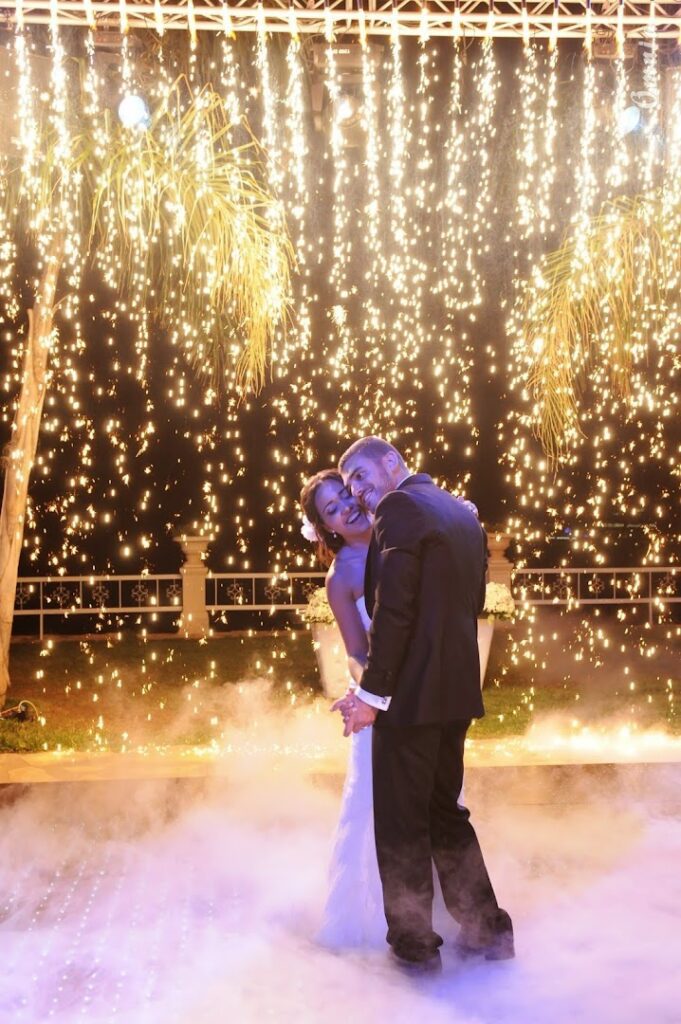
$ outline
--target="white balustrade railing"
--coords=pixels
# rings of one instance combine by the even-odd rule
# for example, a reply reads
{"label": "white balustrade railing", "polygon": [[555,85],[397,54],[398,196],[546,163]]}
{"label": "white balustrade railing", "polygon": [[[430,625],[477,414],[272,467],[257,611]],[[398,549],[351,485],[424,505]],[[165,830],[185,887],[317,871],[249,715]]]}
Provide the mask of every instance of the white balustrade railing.
{"label": "white balustrade railing", "polygon": [[639,568],[626,567],[576,568],[524,568],[515,570],[513,582],[514,597],[518,603],[533,606],[560,606],[573,610],[594,605],[647,606],[648,620],[652,624],[656,613],[659,618],[670,606],[681,604],[681,566],[647,566]]}
{"label": "white balustrade railing", "polygon": [[[22,577],[18,580],[15,604],[15,618],[38,617],[41,638],[48,618],[88,615],[95,617],[122,616],[148,616],[152,624],[162,614],[171,613],[180,618],[183,610],[183,577],[180,573],[109,576]],[[681,567],[675,566],[637,568],[524,568],[515,570],[513,581],[514,598],[520,606],[554,606],[571,610],[597,605],[622,606],[646,605],[650,623],[681,603]],[[225,612],[274,612],[294,611],[304,607],[311,591],[323,585],[324,572],[292,572],[277,575],[262,573],[207,573],[205,584],[205,608],[214,618]]]}
{"label": "white balustrade railing", "polygon": [[150,615],[153,622],[160,613],[180,613],[182,608],[182,578],[180,574],[141,574],[143,575],[101,576],[26,577],[18,578],[15,600],[14,617],[38,617],[41,639],[44,633],[45,618],[53,616],[89,615],[97,616],[141,614]]}
{"label": "white balustrade railing", "polygon": [[245,610],[270,612],[291,609],[299,609],[305,606],[311,592],[324,584],[325,572],[294,572],[277,575],[270,573],[235,574],[223,573],[210,573],[206,579],[207,599],[207,608],[209,612]]}
{"label": "white balustrade railing", "polygon": [[[73,615],[103,617],[122,615],[148,616],[152,624],[162,613],[174,613],[179,620],[183,610],[183,576],[178,573],[111,576],[20,577],[17,584],[14,617],[38,617],[41,640],[45,631],[45,619],[55,616],[65,618]],[[325,574],[320,572],[297,572],[276,576],[271,573],[207,573],[205,609],[210,613],[247,611],[271,613],[304,608],[311,590],[323,585]]]}

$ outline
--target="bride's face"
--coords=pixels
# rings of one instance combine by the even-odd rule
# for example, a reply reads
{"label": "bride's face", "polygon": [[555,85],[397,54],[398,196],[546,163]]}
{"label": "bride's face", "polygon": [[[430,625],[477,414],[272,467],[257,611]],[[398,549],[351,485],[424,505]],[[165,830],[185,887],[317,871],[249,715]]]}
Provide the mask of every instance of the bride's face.
{"label": "bride's face", "polygon": [[370,530],[371,524],[366,514],[360,506],[358,500],[350,494],[342,484],[334,481],[329,481],[321,484],[315,493],[315,505],[324,525],[328,530],[341,536],[344,540],[349,541],[360,536]]}

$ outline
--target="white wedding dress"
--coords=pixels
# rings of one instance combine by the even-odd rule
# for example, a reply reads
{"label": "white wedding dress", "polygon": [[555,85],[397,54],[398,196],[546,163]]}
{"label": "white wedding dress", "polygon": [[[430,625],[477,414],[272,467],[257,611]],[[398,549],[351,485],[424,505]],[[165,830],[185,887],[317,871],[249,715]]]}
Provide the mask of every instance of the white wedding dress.
{"label": "white wedding dress", "polygon": [[[372,773],[372,728],[366,728],[350,737],[350,751],[339,819],[335,836],[329,874],[329,889],[318,939],[320,943],[330,948],[384,947],[387,929],[384,914],[374,835]],[[363,623],[368,632],[370,622],[363,596],[356,603]]]}

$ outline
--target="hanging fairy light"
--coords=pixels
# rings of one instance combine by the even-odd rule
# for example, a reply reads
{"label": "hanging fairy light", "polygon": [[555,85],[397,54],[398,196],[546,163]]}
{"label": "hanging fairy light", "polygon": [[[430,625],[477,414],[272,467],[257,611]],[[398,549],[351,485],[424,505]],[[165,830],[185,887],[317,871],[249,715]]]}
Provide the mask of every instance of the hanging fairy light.
{"label": "hanging fairy light", "polygon": [[626,181],[629,162],[626,136],[640,126],[640,110],[635,106],[627,106],[627,77],[623,50],[618,51],[615,64],[616,81],[614,103],[610,121],[612,141],[612,155],[606,171],[606,180],[611,189],[615,192],[622,189]]}
{"label": "hanging fairy light", "polygon": [[584,48],[589,60],[591,60],[593,53],[593,19],[592,0],[586,0],[585,23],[585,33]]}
{"label": "hanging fairy light", "polygon": [[227,0],[222,0],[221,6],[223,26],[223,31],[226,36],[231,39],[235,38],[235,35],[232,18]]}
{"label": "hanging fairy light", "polygon": [[539,230],[539,212],[537,208],[540,197],[539,184],[539,177],[545,177],[539,162],[540,133],[541,127],[536,107],[540,94],[538,87],[538,60],[536,51],[528,42],[524,49],[523,61],[518,70],[520,85],[520,119],[523,147],[519,154],[519,158],[522,171],[519,182],[517,208],[521,237],[527,239]]}
{"label": "hanging fairy light", "polygon": [[430,38],[430,32],[428,14],[427,0],[421,0],[418,38],[421,46],[425,46]]}
{"label": "hanging fairy light", "polygon": [[455,0],[454,9],[452,19],[452,32],[454,40],[457,41],[461,38],[462,33],[461,12],[461,0]]}
{"label": "hanging fairy light", "polygon": [[488,10],[485,34],[485,38],[489,40],[493,39],[496,20],[496,18],[493,0],[488,0]]}
{"label": "hanging fairy light", "polygon": [[156,32],[160,39],[163,37],[165,32],[165,27],[162,7],[160,0],[154,0],[154,23]]}
{"label": "hanging fairy light", "polygon": [[129,30],[129,23],[127,5],[127,0],[119,0],[119,21],[121,34],[125,36]]}
{"label": "hanging fairy light", "polygon": [[226,29],[221,38],[221,77],[220,82],[221,94],[230,118],[232,126],[237,126],[244,115],[243,103],[240,94],[240,86],[239,71],[234,51],[234,43]]}
{"label": "hanging fairy light", "polygon": [[646,138],[643,179],[647,190],[653,187],[661,156],[660,134],[661,88],[659,60],[659,49],[655,26],[655,4],[651,2],[651,16],[646,37],[642,42],[643,64],[643,82],[642,99],[645,104],[645,122],[644,131]]}
{"label": "hanging fairy light", "polygon": [[191,47],[195,49],[197,45],[197,33],[196,20],[193,0],[187,0],[187,22],[189,31]]}
{"label": "hanging fairy light", "polygon": [[96,21],[94,11],[92,4],[92,0],[85,0],[84,7],[87,25],[89,30],[92,31],[96,26]]}
{"label": "hanging fairy light", "polygon": [[335,37],[334,24],[333,20],[331,16],[331,12],[328,4],[328,0],[325,0],[324,11],[324,36],[325,40],[328,44],[332,43]]}
{"label": "hanging fairy light", "polygon": [[[111,479],[100,487],[90,467],[87,500],[95,515],[83,511],[86,487],[70,491],[68,509],[55,501],[52,512],[38,507],[36,515],[68,516],[69,542],[50,566],[55,572],[78,563],[101,516],[123,521],[122,494],[141,477],[139,517],[162,506],[165,484],[156,480],[158,423],[163,415],[177,416],[179,435],[196,451],[202,508],[196,519],[225,517],[226,557],[237,570],[252,564],[259,513],[266,507],[272,559],[283,565],[311,558],[291,533],[292,503],[301,474],[332,458],[350,433],[380,428],[409,446],[414,465],[434,463],[444,483],[464,485],[476,450],[480,401],[473,388],[473,366],[487,380],[506,370],[503,341],[488,342],[483,333],[485,312],[497,301],[486,278],[497,244],[507,254],[528,240],[538,257],[563,228],[586,226],[605,197],[643,186],[645,161],[630,161],[615,115],[602,131],[597,118],[598,97],[614,115],[631,89],[630,72],[623,62],[614,63],[612,89],[595,66],[583,72],[580,122],[573,155],[557,131],[558,92],[573,102],[579,93],[559,71],[560,51],[530,38],[516,79],[504,78],[493,39],[477,41],[464,53],[460,3],[452,12],[452,39],[418,50],[419,39],[400,36],[399,16],[393,17],[385,64],[370,62],[371,38],[365,39],[363,81],[354,87],[352,111],[344,111],[345,92],[336,51],[328,53],[324,81],[329,113],[329,134],[311,129],[305,86],[305,51],[292,36],[285,56],[266,37],[263,11],[255,48],[246,49],[243,34],[234,42],[229,7],[224,3],[215,80],[231,122],[239,126],[247,108],[262,139],[296,244],[300,272],[293,325],[275,341],[274,384],[264,400],[268,421],[261,452],[252,444],[258,410],[224,401],[224,421],[213,409],[214,395],[194,393],[180,361],[184,333],[178,329],[165,383],[167,409],[147,409],[144,382],[152,373],[146,341],[120,357],[117,339],[131,310],[105,309],[104,348],[107,380],[85,381],[75,377],[85,332],[74,330],[74,347],[61,366],[66,409],[49,406],[41,475],[50,473],[49,451],[56,451],[70,417],[69,436],[101,436],[113,455]],[[604,517],[609,506],[632,516],[640,498],[635,467],[640,456],[668,463],[679,455],[655,424],[646,448],[640,439],[611,466],[626,463],[616,484],[608,484],[606,469],[623,406],[614,404],[605,379],[593,378],[604,397],[581,427],[599,440],[592,449],[576,448],[569,468],[591,473],[589,502],[578,503],[574,481],[561,471],[556,480],[532,446],[531,416],[507,426],[498,450],[514,449],[510,488],[522,513],[523,550],[540,550],[546,537],[530,518],[547,508],[553,514]],[[663,428],[678,409],[663,382],[672,372],[676,320],[670,314],[670,326],[658,335],[659,382],[645,386],[641,338],[634,341],[634,357],[642,365],[632,401],[641,416],[656,407]],[[89,387],[122,391],[133,381],[146,409],[130,441],[122,414],[88,426],[82,413]],[[504,88],[515,91],[514,143],[503,172],[513,216],[506,243],[494,213],[500,176],[498,108]],[[162,104],[175,59],[166,34],[151,70],[150,105]],[[154,551],[149,522],[120,541],[121,549]],[[518,394],[523,385],[521,349],[508,355],[508,375]],[[22,146],[28,164],[32,159],[29,104],[20,110]],[[132,95],[140,90],[133,51],[121,71]],[[347,148],[345,112],[361,121],[354,147]],[[649,172],[654,186],[662,174],[659,134]],[[88,85],[91,116],[103,105],[100,83]],[[115,279],[114,252],[106,243],[100,258]],[[204,71],[198,58],[192,66],[192,90],[200,88]],[[197,176],[206,170],[201,137],[195,143]],[[324,20],[328,49],[333,40],[333,19],[328,8]],[[35,89],[26,70],[16,80],[27,95]],[[134,330],[145,337],[151,329],[141,314]],[[132,295],[143,295],[142,267]],[[584,541],[606,557],[596,537]],[[654,503],[665,509],[669,499],[660,496]],[[14,45],[20,68],[21,38]]]}
{"label": "hanging fairy light", "polygon": [[559,6],[559,0],[553,0],[553,6],[549,42],[549,47],[550,51],[554,51],[556,49],[558,40],[558,28]]}
{"label": "hanging fairy light", "polygon": [[358,21],[358,28],[360,45],[364,51],[367,46],[366,13],[365,13],[362,0],[357,0],[358,14],[359,14]]}
{"label": "hanging fairy light", "polygon": [[522,30],[523,44],[526,50],[530,44],[530,34],[529,19],[527,7],[527,0],[523,0],[522,7]]}
{"label": "hanging fairy light", "polygon": [[389,255],[389,276],[395,295],[399,297],[408,295],[408,252],[409,238],[407,220],[407,199],[405,195],[405,176],[404,153],[410,151],[411,135],[407,122],[402,61],[402,45],[399,34],[395,34],[391,41],[391,57],[387,97],[389,142],[388,169],[390,185],[389,200],[389,215],[390,235],[395,240]]}
{"label": "hanging fairy light", "polygon": [[624,46],[625,42],[624,27],[624,0],[618,0],[617,15],[617,25],[615,34],[617,50],[617,56],[620,60],[624,58]]}

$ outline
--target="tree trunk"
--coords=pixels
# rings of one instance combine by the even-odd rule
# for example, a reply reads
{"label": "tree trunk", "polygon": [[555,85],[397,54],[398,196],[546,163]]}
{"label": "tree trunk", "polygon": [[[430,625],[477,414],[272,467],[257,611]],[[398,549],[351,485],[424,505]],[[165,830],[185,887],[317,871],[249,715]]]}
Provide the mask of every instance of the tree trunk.
{"label": "tree trunk", "polygon": [[0,521],[0,709],[4,703],[9,683],[9,656],[19,562],[22,549],[30,474],[34,463],[48,378],[48,365],[52,339],[56,287],[63,254],[63,239],[57,235],[49,248],[44,269],[38,286],[34,308],[28,311],[29,326],[25,352],[21,389],[10,441],[5,452],[5,479]]}

